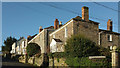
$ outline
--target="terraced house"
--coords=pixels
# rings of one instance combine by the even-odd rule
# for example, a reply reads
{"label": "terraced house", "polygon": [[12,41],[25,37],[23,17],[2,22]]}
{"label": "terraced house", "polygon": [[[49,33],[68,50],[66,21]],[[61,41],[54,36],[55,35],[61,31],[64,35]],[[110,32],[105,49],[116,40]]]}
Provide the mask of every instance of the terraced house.
{"label": "terraced house", "polygon": [[[106,21],[107,25],[107,30],[99,29],[99,25],[100,23],[92,21],[93,20],[89,20],[89,8],[84,6],[83,8],[82,6],[82,17],[78,16],[74,18],[73,18],[66,23],[62,26],[59,29],[58,25],[60,24],[57,24],[53,25],[57,27],[57,29],[55,31],[50,34],[49,33],[50,39],[50,52],[64,52],[64,44],[66,44],[67,37],[68,38],[72,36],[70,35],[81,34],[85,36],[94,42],[99,46],[101,46],[107,48],[110,46],[111,46],[115,45],[120,46],[119,43],[120,45],[120,36],[119,38],[120,34],[119,33],[113,32],[112,24],[113,22],[109,19],[107,23]],[[58,23],[58,21],[55,21],[55,23]]]}
{"label": "terraced house", "polygon": [[25,42],[26,44],[26,39],[23,37],[21,37],[21,38],[12,44],[12,50],[9,52],[12,54],[14,54],[19,55],[27,53],[26,52],[26,46]]}

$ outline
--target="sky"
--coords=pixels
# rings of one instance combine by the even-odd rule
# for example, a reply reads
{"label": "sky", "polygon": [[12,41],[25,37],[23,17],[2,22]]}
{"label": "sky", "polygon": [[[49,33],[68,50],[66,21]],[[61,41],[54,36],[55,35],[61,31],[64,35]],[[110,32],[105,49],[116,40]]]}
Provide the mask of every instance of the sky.
{"label": "sky", "polygon": [[[18,39],[23,36],[23,37],[27,38],[28,35],[32,35],[40,33],[39,32],[39,27],[42,26],[44,28],[49,26],[53,26],[54,25],[54,21],[56,18],[64,24],[71,19],[79,15],[80,17],[82,13],[81,7],[85,6],[89,7],[89,14],[90,18],[88,19],[95,21],[95,22],[99,22],[100,24],[99,28],[102,29],[107,29],[107,23],[108,19],[111,19],[113,22],[113,30],[114,32],[118,32],[118,12],[113,10],[113,9],[118,10],[118,3],[116,2],[97,2],[97,4],[93,2],[3,2],[2,5],[2,45],[3,44],[7,37],[11,36],[16,38],[17,39]],[[107,7],[105,7],[101,6],[101,5],[107,6],[109,6]],[[111,8],[107,8],[109,7],[110,7]],[[0,49],[1,51],[1,47]]]}

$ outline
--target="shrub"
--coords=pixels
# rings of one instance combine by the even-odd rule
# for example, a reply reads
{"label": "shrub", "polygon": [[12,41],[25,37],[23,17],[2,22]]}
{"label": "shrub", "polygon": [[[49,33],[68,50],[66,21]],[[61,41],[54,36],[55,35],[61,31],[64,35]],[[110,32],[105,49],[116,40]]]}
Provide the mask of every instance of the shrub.
{"label": "shrub", "polygon": [[70,38],[68,38],[67,43],[65,46],[65,50],[66,60],[65,62],[70,66],[91,66],[89,67],[94,66],[98,66],[102,67],[100,66],[105,67],[110,66],[112,65],[108,62],[109,58],[103,59],[99,61],[101,62],[94,62],[88,59],[88,56],[93,56],[104,55],[110,57],[110,53],[108,49],[96,46],[96,44],[82,35],[75,35]]}
{"label": "shrub", "polygon": [[32,43],[28,44],[28,46],[26,47],[27,53],[27,55],[32,56],[38,53],[41,53],[40,46],[34,43]]}
{"label": "shrub", "polygon": [[67,40],[67,44],[65,46],[65,52],[67,56],[78,57],[83,57],[95,55],[99,55],[99,50],[98,52],[99,47],[95,46],[96,44],[90,40],[86,38],[82,35],[75,35],[73,36]]}
{"label": "shrub", "polygon": [[59,62],[59,58],[57,58],[57,62]]}
{"label": "shrub", "polygon": [[93,67],[97,67],[95,66],[102,68],[100,67],[108,68],[109,67],[110,68],[111,66],[111,64],[106,60],[108,59],[102,59],[98,60],[96,59],[97,62],[93,61],[89,59],[87,58],[89,57],[83,57],[81,58],[76,57],[72,58],[66,58],[66,61],[65,62],[70,66],[78,67],[79,66],[86,67],[87,66],[92,68]]}
{"label": "shrub", "polygon": [[100,55],[105,56],[106,56],[106,57],[111,59],[111,54],[109,49],[107,48],[100,47],[98,50],[100,53]]}

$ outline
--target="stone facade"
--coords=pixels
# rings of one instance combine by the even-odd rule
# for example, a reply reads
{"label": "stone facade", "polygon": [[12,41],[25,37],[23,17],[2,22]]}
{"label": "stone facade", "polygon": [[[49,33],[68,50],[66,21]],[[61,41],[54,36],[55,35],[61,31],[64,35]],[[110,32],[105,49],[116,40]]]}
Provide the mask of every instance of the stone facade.
{"label": "stone facade", "polygon": [[[103,30],[101,31],[99,32],[101,32],[100,37],[100,41],[99,39],[100,45],[101,46],[107,48],[114,45],[119,46],[120,46],[119,43],[120,45],[120,40],[119,36],[120,36],[118,33],[111,32]],[[108,38],[108,36],[111,35],[111,42]]]}
{"label": "stone facade", "polygon": [[[72,36],[70,35],[80,34],[84,36],[92,41],[96,43],[96,45],[101,46],[107,48],[110,46],[116,45],[119,46],[120,42],[120,34],[112,31],[112,21],[109,19],[107,23],[106,21],[107,25],[107,30],[105,30],[99,29],[99,24],[100,23],[89,20],[89,16],[88,13],[89,15],[88,9],[89,8],[85,7],[83,8],[82,9],[82,15],[83,13],[82,17],[78,16],[74,18],[73,18],[62,26],[53,32],[49,35],[50,37],[50,41],[51,43],[49,45],[53,44],[52,43],[52,40],[53,38],[58,39],[60,39],[62,41],[63,45],[67,43],[66,42],[67,38],[69,38]],[[109,38],[109,42],[108,40]]]}
{"label": "stone facade", "polygon": [[47,53],[47,49],[49,41],[49,39],[48,34],[54,31],[53,29],[43,29],[42,31],[31,40],[27,43],[29,44],[30,43],[35,43],[39,45],[41,49],[41,53]]}
{"label": "stone facade", "polygon": [[15,41],[12,45],[12,50],[10,52],[11,54],[15,54],[16,52],[16,43]]}
{"label": "stone facade", "polygon": [[[57,67],[62,67],[60,66],[64,67],[69,68],[67,64],[65,62],[66,59],[65,58],[54,58],[56,57],[52,58],[49,57],[49,67],[52,68],[54,66],[55,67],[59,66]],[[58,60],[59,59],[59,63]]]}
{"label": "stone facade", "polygon": [[74,33],[72,34],[76,35],[74,34],[79,34],[83,35],[97,44],[98,42],[98,31],[99,33],[98,23],[92,22],[93,21],[85,22],[87,21],[82,21],[82,19],[80,17],[76,18],[78,17],[74,18],[74,22],[73,25],[74,23],[73,28]]}
{"label": "stone facade", "polygon": [[25,41],[27,40],[23,37],[20,38],[20,39],[13,43],[11,53],[14,54],[20,54],[18,55],[23,54],[22,43],[24,41]]}
{"label": "stone facade", "polygon": [[72,34],[73,36],[73,20],[72,19],[69,21],[63,26],[52,33],[50,35],[50,43],[52,40],[52,38],[54,38],[62,40],[62,43],[65,44],[65,42],[69,36],[70,38]]}

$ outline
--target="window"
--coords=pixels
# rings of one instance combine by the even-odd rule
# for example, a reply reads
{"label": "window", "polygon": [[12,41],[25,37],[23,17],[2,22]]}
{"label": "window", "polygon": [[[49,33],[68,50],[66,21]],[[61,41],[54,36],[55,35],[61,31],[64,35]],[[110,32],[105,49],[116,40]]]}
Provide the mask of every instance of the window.
{"label": "window", "polygon": [[108,37],[107,35],[108,41],[112,41],[112,35],[108,35]]}
{"label": "window", "polygon": [[65,37],[67,37],[67,33],[68,29],[67,31],[67,25],[65,28]]}
{"label": "window", "polygon": [[53,35],[53,38],[55,38],[55,35]]}

